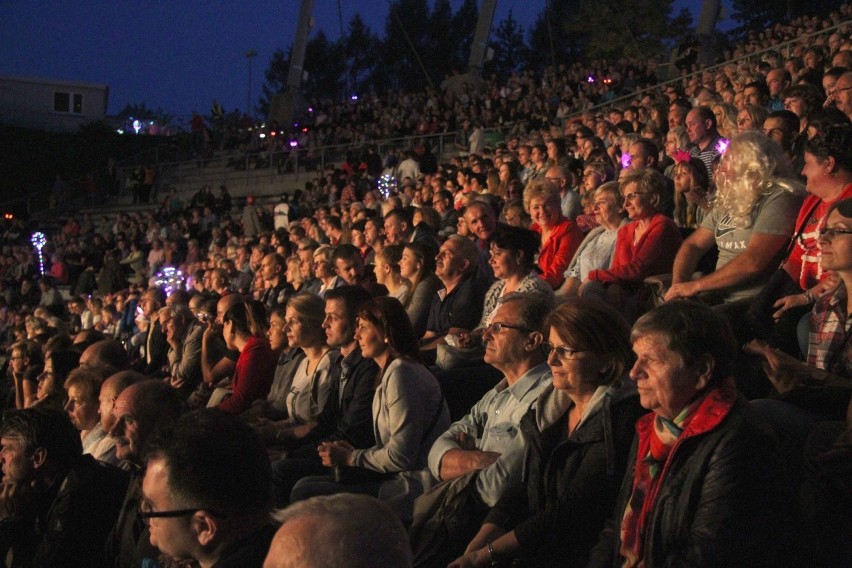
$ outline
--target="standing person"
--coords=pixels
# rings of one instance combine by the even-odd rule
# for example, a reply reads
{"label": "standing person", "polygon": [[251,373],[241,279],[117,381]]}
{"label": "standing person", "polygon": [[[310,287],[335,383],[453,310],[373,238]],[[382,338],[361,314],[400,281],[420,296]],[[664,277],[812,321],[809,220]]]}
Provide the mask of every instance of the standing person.
{"label": "standing person", "polygon": [[[449,427],[449,414],[437,380],[419,361],[417,342],[401,304],[394,298],[379,297],[360,307],[356,337],[364,357],[373,359],[381,371],[376,377],[377,387],[373,403],[373,422],[376,445],[368,449],[356,449],[346,441],[326,442],[320,445],[319,453],[325,466],[337,468],[338,482],[329,477],[308,477],[295,484],[290,500],[296,501],[317,495],[347,492],[371,494],[388,503],[402,519],[410,519],[414,499],[433,484],[434,480],[427,466],[428,452],[438,435]],[[355,476],[369,480],[346,482],[347,476]]]}

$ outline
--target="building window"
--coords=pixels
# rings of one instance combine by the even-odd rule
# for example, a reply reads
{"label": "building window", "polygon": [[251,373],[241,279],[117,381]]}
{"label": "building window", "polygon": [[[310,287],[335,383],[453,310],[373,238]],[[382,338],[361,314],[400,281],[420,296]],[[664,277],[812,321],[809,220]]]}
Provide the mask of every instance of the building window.
{"label": "building window", "polygon": [[59,92],[54,92],[54,112],[64,113],[83,114],[83,95],[79,93]]}
{"label": "building window", "polygon": [[54,92],[54,111],[66,113],[70,112],[70,97],[69,93],[59,92]]}

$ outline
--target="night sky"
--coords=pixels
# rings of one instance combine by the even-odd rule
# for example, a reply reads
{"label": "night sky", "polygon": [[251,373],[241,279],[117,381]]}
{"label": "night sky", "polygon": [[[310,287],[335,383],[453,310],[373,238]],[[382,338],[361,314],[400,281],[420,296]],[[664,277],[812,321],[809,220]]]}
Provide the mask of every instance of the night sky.
{"label": "night sky", "polygon": [[[217,99],[228,111],[245,108],[248,85],[248,62],[244,52],[252,49],[258,52],[252,63],[252,105],[256,104],[263,81],[263,73],[275,49],[285,49],[292,43],[300,0],[257,0],[206,2],[195,0],[130,1],[122,0],[47,1],[37,0],[0,0],[0,75],[77,81],[108,85],[110,89],[108,114],[117,114],[127,103],[144,103],[150,108],[159,108],[185,119],[194,111],[208,114],[212,99]],[[369,27],[382,37],[388,6],[387,0],[341,0],[344,28],[355,13],[360,12]],[[495,27],[514,5],[513,15],[528,31],[546,0],[499,0],[494,22]],[[341,35],[337,0],[314,0],[314,29],[322,29],[332,41]],[[450,0],[455,10],[462,0]]]}

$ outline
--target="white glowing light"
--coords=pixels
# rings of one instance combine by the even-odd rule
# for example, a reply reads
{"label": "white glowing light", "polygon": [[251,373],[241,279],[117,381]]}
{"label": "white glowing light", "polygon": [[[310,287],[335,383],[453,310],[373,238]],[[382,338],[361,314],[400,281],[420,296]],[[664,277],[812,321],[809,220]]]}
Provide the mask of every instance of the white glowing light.
{"label": "white glowing light", "polygon": [[46,244],[47,241],[45,235],[41,232],[35,232],[31,237],[31,242],[38,252],[40,273],[41,275],[45,275],[44,261],[42,249]]}

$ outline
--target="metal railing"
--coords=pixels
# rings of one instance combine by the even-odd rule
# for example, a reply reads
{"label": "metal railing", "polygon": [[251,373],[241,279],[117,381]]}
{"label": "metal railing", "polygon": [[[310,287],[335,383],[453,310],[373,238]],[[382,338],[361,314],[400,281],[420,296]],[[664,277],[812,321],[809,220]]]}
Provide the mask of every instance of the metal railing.
{"label": "metal railing", "polygon": [[625,102],[640,98],[646,94],[665,89],[669,86],[674,86],[695,77],[700,77],[705,73],[718,71],[730,65],[739,65],[743,63],[761,59],[769,54],[781,54],[786,51],[782,56],[786,59],[790,57],[793,49],[798,45],[804,43],[812,44],[814,39],[831,34],[845,27],[852,25],[852,20],[848,20],[829,28],[801,36],[795,39],[729,60],[703,68],[696,71],[657,83],[653,86],[634,91],[628,94],[592,106],[586,109],[572,113],[566,118],[569,120],[597,110],[609,108]]}

